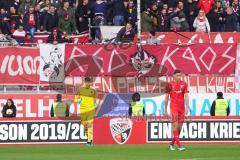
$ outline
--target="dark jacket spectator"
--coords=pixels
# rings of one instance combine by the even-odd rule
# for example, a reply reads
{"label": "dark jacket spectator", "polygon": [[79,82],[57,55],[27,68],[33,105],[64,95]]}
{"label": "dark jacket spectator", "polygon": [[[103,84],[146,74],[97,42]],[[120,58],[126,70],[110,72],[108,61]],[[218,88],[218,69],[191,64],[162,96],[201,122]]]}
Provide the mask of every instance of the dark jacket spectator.
{"label": "dark jacket spectator", "polygon": [[209,21],[210,27],[212,32],[218,32],[220,31],[219,26],[220,25],[221,25],[219,20],[220,16],[219,12],[218,14],[218,9],[217,7],[213,7],[213,9],[208,13],[207,17]]}
{"label": "dark jacket spectator", "polygon": [[234,12],[233,11],[231,7],[228,7],[227,10],[227,14],[225,18],[225,30],[226,32],[230,32],[237,31],[237,20],[238,20],[236,15],[232,13]]}
{"label": "dark jacket spectator", "polygon": [[14,103],[12,99],[8,99],[7,102],[3,107],[2,112],[2,116],[6,118],[11,118],[16,117],[16,105],[15,107]]}
{"label": "dark jacket spectator", "polygon": [[129,1],[127,8],[127,13],[126,22],[130,22],[132,24],[133,28],[135,28],[137,21],[137,10],[133,2],[134,1]]}
{"label": "dark jacket spectator", "polygon": [[10,21],[9,14],[2,8],[0,12],[0,27],[2,34],[10,34],[10,26],[9,19]]}
{"label": "dark jacket spectator", "polygon": [[89,29],[88,24],[88,19],[91,18],[92,18],[92,6],[89,2],[88,0],[83,0],[83,2],[78,5],[76,12],[77,27],[79,32],[81,32],[85,31]]}
{"label": "dark jacket spectator", "polygon": [[166,9],[162,9],[161,14],[158,15],[158,27],[157,31],[161,32],[165,32],[168,31],[168,21],[167,10]]}
{"label": "dark jacket spectator", "polygon": [[59,19],[57,13],[55,11],[55,7],[53,6],[51,6],[49,12],[50,13],[47,13],[44,19],[43,25],[43,29],[46,31],[51,32],[53,29],[54,28],[58,26],[58,23]]}
{"label": "dark jacket spectator", "polygon": [[131,24],[129,23],[127,23],[126,26],[121,29],[120,30],[117,35],[116,40],[118,42],[132,42],[134,40],[135,34],[134,30],[133,29]]}
{"label": "dark jacket spectator", "polygon": [[39,19],[36,13],[34,13],[34,9],[35,8],[31,7],[29,8],[29,12],[28,12],[24,15],[23,22],[24,30],[28,32],[30,32],[31,40],[32,44],[34,41],[34,37],[35,33],[38,29],[39,32],[40,28]]}
{"label": "dark jacket spectator", "polygon": [[12,6],[16,8],[18,7],[19,3],[17,0],[1,0],[0,3],[0,8],[4,8],[5,10],[9,12],[10,11],[10,7],[12,7]]}
{"label": "dark jacket spectator", "polygon": [[[239,0],[234,0],[232,4],[233,13],[236,15],[238,20],[238,24],[239,24],[240,18],[240,7],[238,1]],[[238,29],[238,31],[239,31],[239,30]]]}
{"label": "dark jacket spectator", "polygon": [[124,25],[125,21],[124,23],[125,18],[127,15],[127,9],[126,7],[128,6],[125,6],[123,0],[117,0],[113,5],[113,15],[114,17],[113,22],[115,26],[119,26]]}
{"label": "dark jacket spectator", "polygon": [[102,15],[106,14],[107,11],[107,7],[112,4],[114,3],[110,1],[109,3],[109,1],[97,0],[96,0],[95,4],[94,2],[93,13],[94,15],[98,15],[102,14]]}
{"label": "dark jacket spectator", "polygon": [[45,16],[44,12],[40,12],[40,5],[39,4],[34,7],[34,11],[37,17],[38,20],[39,18],[39,28],[37,29],[42,30],[43,30],[44,16]]}
{"label": "dark jacket spectator", "polygon": [[47,43],[51,43],[55,45],[59,43],[61,43],[65,41],[61,34],[59,33],[57,28],[54,28],[51,34],[48,36]]}
{"label": "dark jacket spectator", "polygon": [[29,13],[28,11],[24,16],[23,21],[24,29],[28,31],[29,31],[30,28],[33,28],[40,29],[39,19],[36,13],[34,13],[34,9],[30,7],[29,9]]}
{"label": "dark jacket spectator", "polygon": [[16,9],[14,7],[10,7],[10,21],[11,29],[17,29],[20,24],[20,19],[22,18],[18,15],[20,14],[17,14]]}
{"label": "dark jacket spectator", "polygon": [[167,5],[168,3],[169,8],[174,8],[175,7],[177,2],[179,1],[177,0],[167,0]]}
{"label": "dark jacket spectator", "polygon": [[187,0],[187,4],[186,2],[184,6],[184,11],[187,21],[188,22],[190,31],[194,31],[193,24],[194,21],[196,16],[198,15],[198,8],[196,3],[194,2],[192,1],[194,0]]}

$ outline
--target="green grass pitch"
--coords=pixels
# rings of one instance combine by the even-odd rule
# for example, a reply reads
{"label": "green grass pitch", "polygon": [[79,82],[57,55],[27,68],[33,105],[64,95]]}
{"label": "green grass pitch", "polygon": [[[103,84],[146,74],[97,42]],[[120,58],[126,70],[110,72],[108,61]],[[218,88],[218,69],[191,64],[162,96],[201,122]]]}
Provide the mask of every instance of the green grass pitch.
{"label": "green grass pitch", "polygon": [[168,150],[168,146],[163,144],[135,145],[96,145],[89,147],[82,145],[68,145],[30,146],[0,146],[0,159],[3,160],[240,160],[240,145],[229,145],[225,144],[213,145],[186,145],[186,151],[172,151]]}

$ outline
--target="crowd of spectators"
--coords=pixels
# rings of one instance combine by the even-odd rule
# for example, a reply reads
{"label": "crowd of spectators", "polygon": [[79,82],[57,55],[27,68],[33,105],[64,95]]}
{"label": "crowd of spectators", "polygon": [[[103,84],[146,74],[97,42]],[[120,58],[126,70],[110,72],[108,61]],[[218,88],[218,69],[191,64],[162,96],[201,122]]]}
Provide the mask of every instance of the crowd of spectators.
{"label": "crowd of spectators", "polygon": [[[0,0],[0,30],[1,34],[13,36],[17,41],[23,43],[27,32],[30,36],[31,42],[34,42],[34,35],[38,32],[50,32],[49,39],[48,41],[53,43],[60,42],[69,41],[69,36],[73,34],[79,34],[89,30],[89,22],[92,26],[109,25],[131,27],[136,34],[137,26],[137,0]],[[178,32],[229,32],[240,31],[239,23],[240,15],[239,0],[141,0],[141,32],[167,32],[171,31]],[[91,35],[92,39],[101,39],[100,29],[97,27],[91,28]],[[126,29],[122,29],[118,35],[118,36],[125,33]],[[131,36],[134,32],[130,32]]]}

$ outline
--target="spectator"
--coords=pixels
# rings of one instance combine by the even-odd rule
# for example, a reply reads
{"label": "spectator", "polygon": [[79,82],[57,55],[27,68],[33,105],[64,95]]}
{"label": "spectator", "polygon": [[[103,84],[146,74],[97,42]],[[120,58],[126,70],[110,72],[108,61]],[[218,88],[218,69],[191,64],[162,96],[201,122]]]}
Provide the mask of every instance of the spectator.
{"label": "spectator", "polygon": [[[223,3],[223,7],[225,8],[230,7],[230,0],[221,0]],[[231,1],[232,1],[233,0],[231,0]]]}
{"label": "spectator", "polygon": [[64,1],[63,6],[63,7],[58,10],[58,13],[59,19],[64,19],[64,15],[66,15],[66,12],[68,14],[69,18],[72,22],[71,23],[75,25],[76,25],[75,22],[75,13],[73,9],[73,7],[72,9],[69,5],[69,2],[68,1]]}
{"label": "spectator", "polygon": [[130,22],[132,24],[133,28],[135,28],[137,24],[136,25],[137,21],[137,10],[132,0],[130,0],[128,4],[127,5],[127,22]]}
{"label": "spectator", "polygon": [[[20,17],[17,13],[15,8],[13,6],[11,7],[10,8],[10,21],[11,29],[15,29],[13,30],[17,29],[20,23]],[[14,26],[12,25],[15,24]]]}
{"label": "spectator", "polygon": [[237,19],[237,31],[240,31],[239,25],[240,25],[239,23],[240,19],[240,13],[239,4],[238,0],[233,0],[232,7],[233,13],[236,15]]}
{"label": "spectator", "polygon": [[77,27],[79,32],[83,32],[88,30],[89,29],[88,24],[88,19],[91,18],[92,18],[92,13],[91,8],[92,10],[91,3],[90,5],[89,0],[83,0],[83,2],[79,4],[76,11]]}
{"label": "spectator", "polygon": [[174,12],[172,8],[169,8],[169,12],[170,10],[168,18],[170,22],[170,30],[175,31],[180,31],[181,29],[181,22],[179,17],[178,16],[179,10],[178,8],[174,9]]}
{"label": "spectator", "polygon": [[149,34],[149,38],[147,40],[147,44],[160,44],[160,42],[155,36],[155,31],[153,30],[154,31],[150,31]]}
{"label": "spectator", "polygon": [[218,92],[217,95],[217,99],[213,101],[211,108],[210,114],[212,115],[210,116],[228,116],[230,113],[230,108],[228,104],[227,99],[226,101],[223,97],[223,93],[222,92]]}
{"label": "spectator", "polygon": [[15,107],[14,103],[12,99],[8,99],[6,104],[3,106],[2,113],[2,117],[7,118],[12,118],[16,117],[16,105]]}
{"label": "spectator", "polygon": [[116,40],[118,42],[124,42],[122,43],[127,42],[132,42],[134,40],[135,34],[135,33],[132,27],[131,23],[127,23],[126,26],[121,29],[120,30],[117,35]]}
{"label": "spectator", "polygon": [[225,26],[224,22],[226,14],[224,9],[222,5],[221,6],[221,1],[217,0],[219,1],[216,1],[216,5],[218,9],[219,19],[219,24],[220,22],[219,29],[222,33],[223,32],[225,31]]}
{"label": "spectator", "polygon": [[118,0],[114,2],[113,7],[113,15],[114,17],[113,22],[115,26],[120,26],[124,25],[125,18],[127,15],[127,10],[123,2],[123,0]]}
{"label": "spectator", "polygon": [[215,4],[214,0],[199,0],[198,5],[199,8],[205,12],[206,15],[212,8]]}
{"label": "spectator", "polygon": [[6,34],[9,35],[10,33],[10,26],[9,19],[10,21],[9,16],[5,10],[5,9],[2,8],[0,12],[1,13],[0,16],[0,27],[2,34]]}
{"label": "spectator", "polygon": [[59,33],[57,28],[54,28],[50,35],[48,37],[47,43],[51,43],[55,45],[59,43],[65,42],[64,41],[64,39],[60,33]]}
{"label": "spectator", "polygon": [[35,12],[34,14],[34,7],[30,6],[29,9],[29,10],[24,16],[23,23],[25,31],[30,32],[31,40],[32,44],[34,41],[34,36],[36,31],[40,32],[39,31],[39,27],[40,28],[39,24],[39,20],[37,15],[36,14]]}
{"label": "spectator", "polygon": [[181,1],[180,0],[177,4],[177,8],[181,11],[178,12],[178,18],[180,19],[181,23],[181,27],[180,31],[187,32],[189,32],[189,25],[187,21],[186,16],[184,12],[184,3]]}
{"label": "spectator", "polygon": [[38,4],[36,5],[35,5],[34,9],[35,15],[36,13],[37,18],[39,21],[39,28],[37,29],[42,30],[43,30],[43,20],[44,16],[42,12],[40,12],[40,5]]}
{"label": "spectator", "polygon": [[169,13],[170,25],[170,30],[177,31],[177,32],[182,31],[189,31],[189,26],[185,17],[185,15],[183,11],[181,11],[179,7],[176,7],[174,11],[174,13],[173,11],[170,15]]}
{"label": "spectator", "polygon": [[18,7],[19,3],[19,0],[2,0],[0,3],[0,8],[4,8],[8,13],[10,11],[10,7],[15,6],[13,7]]}
{"label": "spectator", "polygon": [[56,102],[53,103],[51,107],[50,116],[53,117],[69,117],[69,108],[68,104],[64,103],[62,100],[62,96],[61,94],[57,94],[56,97]]}
{"label": "spectator", "polygon": [[162,9],[164,9],[168,10],[168,4],[163,4]]}
{"label": "spectator", "polygon": [[151,7],[150,13],[152,17],[153,29],[156,30],[158,26],[158,17],[159,13],[158,12],[158,8],[157,3],[154,3]]}
{"label": "spectator", "polygon": [[59,9],[62,5],[62,0],[51,0],[50,3],[51,1],[51,6],[52,4],[55,8]]}
{"label": "spectator", "polygon": [[150,14],[148,10],[147,10],[143,12],[141,16],[142,16],[141,23],[141,31],[144,32],[151,32],[149,31],[153,30],[154,26],[153,28],[153,18]]}
{"label": "spectator", "polygon": [[207,17],[209,21],[211,30],[213,32],[220,32],[221,30],[220,24],[221,25],[219,20],[220,18],[220,14],[218,13],[218,9],[215,5],[212,10],[208,13]]}
{"label": "spectator", "polygon": [[129,116],[143,116],[145,115],[145,111],[144,104],[140,101],[141,97],[139,93],[138,94],[137,92],[133,94],[132,97],[132,101],[129,107]]}
{"label": "spectator", "polygon": [[192,1],[194,0],[187,0],[187,1],[184,8],[184,12],[186,16],[187,22],[188,22],[190,31],[194,31],[193,24],[194,21],[196,16],[197,16],[198,12],[198,8],[196,3],[194,2]]}
{"label": "spectator", "polygon": [[181,26],[180,31],[185,32],[189,32],[190,31],[188,22],[187,21],[186,17],[184,13],[185,12],[179,12],[179,15],[178,16],[180,20],[181,24]]}
{"label": "spectator", "polygon": [[164,7],[161,11],[161,14],[158,15],[158,27],[157,31],[161,32],[165,32],[168,31],[168,22],[167,11]]}
{"label": "spectator", "polygon": [[174,8],[175,7],[178,0],[167,0],[168,3],[167,3],[169,7],[170,8]]}
{"label": "spectator", "polygon": [[[95,26],[105,25],[107,21],[106,20],[107,16],[106,18],[107,12],[107,7],[113,3],[114,1],[107,2],[102,0],[96,0],[96,2],[94,4],[93,10],[94,20]],[[100,29],[98,28],[94,31],[96,32],[95,35],[97,40],[101,39]]]}
{"label": "spectator", "polygon": [[29,11],[29,7],[33,5],[31,2],[31,0],[25,0],[25,1],[21,3],[18,9],[18,12],[20,15],[22,19],[24,15]]}
{"label": "spectator", "polygon": [[48,12],[50,8],[51,5],[50,0],[45,0],[41,1],[37,4],[40,5],[40,12]]}
{"label": "spectator", "polygon": [[233,11],[231,7],[227,7],[227,14],[225,18],[225,32],[230,32],[237,31],[237,22],[238,20],[236,15],[232,13],[234,12]]}
{"label": "spectator", "polygon": [[74,22],[73,24],[73,22],[69,17],[68,13],[66,12],[64,15],[64,19],[60,19],[59,22],[58,27],[59,25],[59,31],[61,31],[64,35],[67,34],[67,35],[77,32],[76,27]]}
{"label": "spectator", "polygon": [[55,7],[54,6],[50,6],[49,12],[47,13],[44,19],[43,26],[44,31],[52,32],[50,31],[54,30],[52,29],[58,26],[58,23],[59,19],[57,14],[55,10]]}
{"label": "spectator", "polygon": [[200,10],[198,15],[195,19],[193,24],[193,28],[194,27],[196,32],[210,32],[210,27],[207,17],[205,16],[205,12],[202,10]]}
{"label": "spectator", "polygon": [[13,38],[21,45],[23,45],[25,41],[26,33],[24,30],[22,25],[21,24],[17,27],[19,28],[13,32]]}
{"label": "spectator", "polygon": [[76,0],[66,0],[69,2],[69,6],[75,9],[76,9],[77,5],[76,7]]}

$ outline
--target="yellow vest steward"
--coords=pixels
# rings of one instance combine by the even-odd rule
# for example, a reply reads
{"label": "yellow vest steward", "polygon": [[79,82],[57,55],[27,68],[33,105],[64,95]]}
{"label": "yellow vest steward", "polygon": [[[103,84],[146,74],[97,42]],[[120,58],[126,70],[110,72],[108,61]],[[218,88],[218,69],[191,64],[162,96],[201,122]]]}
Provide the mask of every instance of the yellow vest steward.
{"label": "yellow vest steward", "polygon": [[75,96],[75,101],[80,100],[80,112],[85,112],[90,110],[94,110],[95,106],[95,99],[97,96],[97,94],[95,90],[91,88],[81,87],[77,96]]}
{"label": "yellow vest steward", "polygon": [[215,116],[227,116],[227,112],[228,104],[227,100],[223,99],[216,99],[215,102],[216,102],[215,109]]}
{"label": "yellow vest steward", "polygon": [[143,114],[144,104],[141,102],[131,102],[132,112],[132,116],[143,116]]}
{"label": "yellow vest steward", "polygon": [[66,104],[62,102],[54,102],[53,107],[54,113],[54,117],[66,117],[67,104]]}

